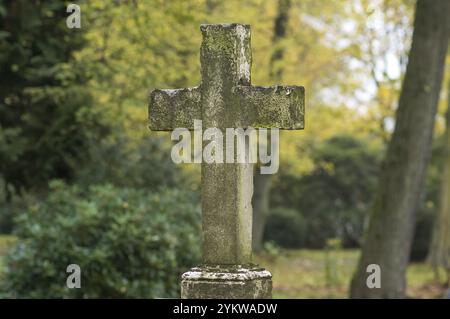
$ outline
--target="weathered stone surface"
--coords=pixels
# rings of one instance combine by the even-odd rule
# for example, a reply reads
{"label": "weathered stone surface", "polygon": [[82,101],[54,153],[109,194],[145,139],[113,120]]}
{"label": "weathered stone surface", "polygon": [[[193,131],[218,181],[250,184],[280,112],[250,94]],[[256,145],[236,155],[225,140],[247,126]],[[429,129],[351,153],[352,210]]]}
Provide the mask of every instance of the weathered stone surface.
{"label": "weathered stone surface", "polygon": [[[253,164],[210,164],[202,163],[202,202],[203,224],[203,263],[208,264],[245,264],[251,262],[251,251],[252,215],[251,200],[253,192]],[[241,115],[232,88],[241,83],[250,83],[250,66],[251,62],[250,45],[250,29],[248,25],[228,24],[224,25],[201,25],[203,40],[200,53],[202,78],[201,91],[202,118],[204,127],[218,127],[223,129],[229,127],[235,127],[236,119]]]}
{"label": "weathered stone surface", "polygon": [[151,130],[160,131],[168,131],[178,127],[193,129],[193,119],[201,119],[201,108],[200,104],[201,94],[198,87],[192,87],[194,88],[176,89],[157,89],[152,91],[150,96],[149,113],[149,126]]}
{"label": "weathered stone surface", "polygon": [[[301,129],[304,125],[304,88],[295,86],[255,87],[251,86],[251,65],[250,26],[241,24],[217,24],[200,26],[203,37],[200,53],[202,81],[198,87],[178,90],[154,90],[151,94],[149,109],[150,129],[155,130],[171,130],[177,127],[193,129],[194,119],[202,120],[203,129],[216,127],[221,129],[240,127],[245,128],[249,126],[288,129]],[[234,163],[212,164],[202,163],[201,169],[203,245],[203,268],[195,269],[183,275],[182,284],[182,298],[271,298],[271,277],[268,271],[231,265],[251,265],[252,247],[251,243],[252,225],[253,165],[249,163]],[[210,265],[225,265],[216,269]]]}
{"label": "weathered stone surface", "polygon": [[204,163],[202,166],[202,213],[203,235],[203,263],[208,264],[245,264],[251,262],[252,208],[251,201],[253,190],[253,164],[208,164]]}
{"label": "weathered stone surface", "polygon": [[[233,88],[232,93],[237,106],[235,112],[239,112],[239,117],[230,117],[224,109],[223,114],[223,119],[214,123],[217,127],[224,126],[219,123],[232,122],[228,127],[249,127],[260,128],[299,129],[304,129],[304,88],[300,86],[281,86],[261,87],[238,85]],[[193,119],[203,119],[201,102],[202,86],[190,88],[180,89],[157,89],[152,91],[150,97],[150,104],[151,108],[149,120],[151,130],[160,131],[170,131],[177,127],[187,128],[193,131]]]}
{"label": "weathered stone surface", "polygon": [[241,127],[246,127],[250,126],[255,128],[259,128],[263,127],[268,128],[291,129],[304,129],[304,88],[300,86],[276,86],[266,87],[244,86],[236,86],[233,91],[238,95],[238,99],[240,103],[240,108],[242,110],[242,115],[239,119],[242,123],[235,123]]}
{"label": "weathered stone surface", "polygon": [[181,298],[186,299],[268,299],[272,298],[272,277],[269,271],[260,268],[256,268],[235,266],[230,268],[216,267],[193,268],[191,271],[187,272],[182,275],[181,292]]}

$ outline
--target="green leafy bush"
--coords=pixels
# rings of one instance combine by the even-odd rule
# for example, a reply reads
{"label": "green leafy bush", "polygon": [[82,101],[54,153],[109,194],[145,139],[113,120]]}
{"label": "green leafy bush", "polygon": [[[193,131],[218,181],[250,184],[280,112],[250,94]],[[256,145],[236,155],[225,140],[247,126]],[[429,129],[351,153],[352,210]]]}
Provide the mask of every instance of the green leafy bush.
{"label": "green leafy bush", "polygon": [[[271,203],[279,207],[286,207],[299,212],[306,224],[303,245],[295,247],[324,248],[329,238],[340,238],[344,247],[358,247],[363,233],[364,221],[370,212],[373,194],[376,188],[377,178],[381,151],[376,144],[372,144],[367,140],[345,135],[330,138],[315,146],[312,152],[312,157],[316,167],[310,172],[302,176],[294,176],[285,174],[281,166],[280,175],[272,189],[271,198]],[[286,218],[287,223],[292,222]],[[292,227],[291,224],[284,227]]]}
{"label": "green leafy bush", "polygon": [[90,147],[90,162],[82,167],[78,170],[76,182],[83,185],[89,185],[103,183],[107,183],[119,187],[145,188],[155,190],[162,186],[167,187],[173,187],[183,182],[181,178],[180,166],[176,165],[171,159],[170,154],[172,144],[168,136],[160,136],[153,134],[149,137],[147,136],[133,139],[121,133],[115,133],[114,138],[99,141],[95,139]]}
{"label": "green leafy bush", "polygon": [[[176,190],[163,190],[153,193],[130,189],[121,189],[110,186],[95,186],[83,190],[76,186],[68,186],[59,181],[51,183],[49,196],[46,201],[33,205],[16,219],[17,227],[16,231],[20,239],[17,244],[6,257],[6,271],[3,290],[7,292],[7,297],[44,298],[129,298],[177,297],[179,293],[179,277],[181,273],[197,263],[200,255],[200,209],[195,203],[199,202],[194,194]],[[81,289],[67,289],[66,284],[67,275],[66,269],[69,264],[78,264],[81,268]]]}
{"label": "green leafy bush", "polygon": [[305,222],[301,214],[292,209],[282,208],[276,208],[269,214],[264,233],[264,241],[272,241],[277,244],[287,248],[301,247],[304,243],[304,235],[306,230]]}

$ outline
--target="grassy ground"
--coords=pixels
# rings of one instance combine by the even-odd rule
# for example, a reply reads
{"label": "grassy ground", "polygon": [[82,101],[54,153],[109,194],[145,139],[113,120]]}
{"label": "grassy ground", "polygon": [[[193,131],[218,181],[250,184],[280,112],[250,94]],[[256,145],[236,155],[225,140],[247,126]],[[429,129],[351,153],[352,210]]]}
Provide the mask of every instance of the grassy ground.
{"label": "grassy ground", "polygon": [[[255,261],[271,271],[273,275],[273,292],[274,298],[347,298],[350,279],[355,268],[359,254],[359,250],[336,250],[328,252],[321,250],[283,250],[277,255],[262,254],[255,256]],[[443,287],[434,281],[434,276],[431,267],[424,263],[413,263],[408,267],[407,276],[408,286],[407,295],[412,298],[440,298],[444,291]]]}
{"label": "grassy ground", "polygon": [[[359,250],[334,250],[329,252],[322,250],[282,250],[277,252],[259,254],[255,256],[255,262],[270,270],[273,275],[274,298],[348,298],[348,284],[357,262]],[[432,269],[424,263],[418,263],[409,265],[407,274],[408,284],[408,296],[415,298],[439,298],[443,293],[443,287],[434,281]],[[2,261],[7,250],[17,239],[13,236],[0,235],[0,280],[4,265]]]}

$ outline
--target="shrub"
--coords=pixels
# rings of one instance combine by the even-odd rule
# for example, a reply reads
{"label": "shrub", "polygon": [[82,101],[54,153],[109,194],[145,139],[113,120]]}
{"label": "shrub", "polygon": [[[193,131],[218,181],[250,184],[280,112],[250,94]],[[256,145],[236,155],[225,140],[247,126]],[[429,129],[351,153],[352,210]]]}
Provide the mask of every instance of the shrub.
{"label": "shrub", "polygon": [[333,137],[314,146],[311,156],[314,162],[314,167],[309,173],[299,176],[293,176],[286,173],[281,166],[279,177],[272,188],[271,197],[271,203],[275,205],[289,208],[300,212],[306,224],[304,236],[305,240],[302,247],[315,248],[324,248],[328,238],[340,238],[344,247],[357,247],[362,236],[364,221],[371,208],[372,197],[375,192],[381,152],[378,145],[372,141],[345,135]]}
{"label": "shrub", "polygon": [[271,241],[283,247],[290,248],[300,247],[304,244],[305,224],[303,217],[295,210],[284,208],[276,208],[269,214],[264,233],[264,241]]}
{"label": "shrub", "polygon": [[[83,190],[76,186],[68,186],[61,182],[51,182],[50,193],[46,201],[34,205],[17,218],[17,234],[20,238],[17,244],[6,257],[6,272],[3,290],[7,292],[7,297],[42,298],[128,298],[177,297],[179,293],[179,277],[182,272],[198,262],[200,251],[200,211],[195,194],[174,190],[163,190],[153,193],[130,189],[121,189],[110,186],[96,186]],[[68,264],[78,264],[81,268],[81,289],[66,289],[67,269]]]}
{"label": "shrub", "polygon": [[119,187],[143,188],[155,190],[162,186],[167,187],[175,187],[183,182],[180,167],[172,162],[170,155],[170,149],[172,144],[168,138],[159,136],[153,134],[149,137],[132,138],[122,133],[115,133],[114,138],[107,139],[99,141],[95,139],[90,147],[90,159],[92,160],[78,169],[76,183],[83,185],[102,184],[107,183]]}

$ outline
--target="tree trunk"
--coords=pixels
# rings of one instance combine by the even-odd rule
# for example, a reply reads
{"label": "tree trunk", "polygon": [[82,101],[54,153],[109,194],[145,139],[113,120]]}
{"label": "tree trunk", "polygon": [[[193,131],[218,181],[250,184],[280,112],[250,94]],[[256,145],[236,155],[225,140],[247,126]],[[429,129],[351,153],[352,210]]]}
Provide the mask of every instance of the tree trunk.
{"label": "tree trunk", "polygon": [[[434,123],[441,84],[448,41],[450,0],[418,0],[416,7],[413,38],[407,67],[396,116],[396,124],[383,165],[371,218],[362,249],[362,253],[357,270],[351,284],[351,298],[404,298],[406,287],[405,273],[408,264],[415,222],[416,211],[421,202],[424,185],[424,179],[430,153]],[[366,270],[369,264],[378,264],[381,270],[381,287],[369,289],[366,283],[369,274]]]}
{"label": "tree trunk", "polygon": [[[270,190],[272,182],[272,175],[269,174],[265,175],[260,174],[259,168],[257,168],[254,177],[254,195],[252,200],[253,202],[253,225],[252,244],[254,252],[262,249],[263,243],[263,237],[266,219],[270,209]],[[285,37],[291,3],[290,0],[279,0],[278,5],[278,11],[274,26],[274,31],[273,44],[277,45],[281,39]],[[277,47],[271,57],[270,70],[269,72],[271,77],[278,82],[282,80],[282,68],[276,65],[276,62],[283,60],[284,50],[282,47]]]}
{"label": "tree trunk", "polygon": [[262,249],[264,230],[267,216],[270,208],[269,203],[269,196],[272,180],[269,175],[261,175],[258,168],[254,177],[253,213],[253,250],[258,251]]}
{"label": "tree trunk", "polygon": [[448,94],[448,107],[446,117],[445,148],[444,154],[445,158],[441,183],[439,207],[438,213],[434,221],[434,224],[432,238],[430,246],[428,259],[438,277],[439,271],[439,267],[443,267],[447,273],[447,283],[450,279],[449,277],[450,273],[450,83],[449,81]]}

